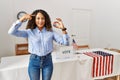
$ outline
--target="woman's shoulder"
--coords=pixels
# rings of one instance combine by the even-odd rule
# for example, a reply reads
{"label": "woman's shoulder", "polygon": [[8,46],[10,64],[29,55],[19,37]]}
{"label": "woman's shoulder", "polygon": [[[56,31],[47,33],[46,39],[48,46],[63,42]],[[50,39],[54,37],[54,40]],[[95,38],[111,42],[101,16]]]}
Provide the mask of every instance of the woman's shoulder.
{"label": "woman's shoulder", "polygon": [[29,33],[33,32],[33,30],[31,29],[27,29],[25,30]]}
{"label": "woman's shoulder", "polygon": [[30,29],[26,29],[28,32],[32,30]]}

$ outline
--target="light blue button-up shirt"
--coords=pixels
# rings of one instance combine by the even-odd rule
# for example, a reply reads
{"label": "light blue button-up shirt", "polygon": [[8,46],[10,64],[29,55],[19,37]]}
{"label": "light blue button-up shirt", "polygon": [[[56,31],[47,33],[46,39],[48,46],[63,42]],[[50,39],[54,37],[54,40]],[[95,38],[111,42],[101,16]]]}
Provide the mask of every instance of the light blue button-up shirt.
{"label": "light blue button-up shirt", "polygon": [[29,43],[28,47],[28,51],[32,54],[35,54],[39,56],[43,56],[53,51],[53,40],[60,44],[65,45],[67,45],[65,46],[69,45],[69,36],[67,34],[63,34],[62,36],[57,33],[58,32],[52,31],[47,31],[45,27],[40,31],[37,27],[35,29],[31,30],[32,29],[23,30],[19,30],[19,28],[22,24],[22,22],[20,22],[19,20],[14,23],[13,24],[11,28],[9,29],[8,34],[9,34],[19,37],[23,37],[28,39],[28,45]]}

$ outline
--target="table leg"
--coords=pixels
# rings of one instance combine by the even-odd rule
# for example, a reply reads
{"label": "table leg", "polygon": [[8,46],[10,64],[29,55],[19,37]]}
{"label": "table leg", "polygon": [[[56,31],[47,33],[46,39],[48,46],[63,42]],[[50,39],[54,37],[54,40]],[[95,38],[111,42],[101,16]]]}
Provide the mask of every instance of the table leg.
{"label": "table leg", "polygon": [[116,80],[120,80],[120,76],[118,76],[120,75],[116,76]]}

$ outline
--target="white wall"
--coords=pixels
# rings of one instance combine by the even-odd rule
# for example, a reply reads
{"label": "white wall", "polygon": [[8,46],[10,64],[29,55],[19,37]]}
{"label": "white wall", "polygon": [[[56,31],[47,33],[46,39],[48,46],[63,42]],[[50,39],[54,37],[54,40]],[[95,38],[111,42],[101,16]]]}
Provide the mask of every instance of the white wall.
{"label": "white wall", "polygon": [[[119,16],[120,10],[120,1],[118,0],[1,0],[0,3],[0,19],[1,17],[0,24],[0,46],[0,57],[6,56],[10,56],[15,54],[14,50],[15,44],[16,43],[20,43],[25,41],[25,40],[21,38],[17,38],[7,34],[7,32],[13,22],[17,20],[16,17],[17,13],[22,10],[27,12],[30,13],[34,10],[37,9],[43,9],[47,11],[50,16],[52,21],[55,20],[56,17],[60,17],[62,18],[65,25],[68,29],[68,33],[71,34],[72,28],[74,28],[72,20],[72,9],[74,8],[81,9],[85,9],[92,10],[91,24],[90,29],[90,46],[93,47],[102,47],[100,48],[108,47],[112,47],[120,49],[119,40],[120,42],[120,26],[120,14]],[[25,23],[23,26],[24,29],[25,25]]]}
{"label": "white wall", "polygon": [[91,33],[92,36],[91,41],[93,42],[91,42],[94,47],[103,47],[116,48],[120,49],[119,40],[120,42],[120,4],[119,6],[120,2],[119,0],[96,0],[95,5],[93,8],[94,12],[93,17],[94,19],[92,20],[94,20],[92,25],[93,25],[91,30],[92,32],[91,31],[92,35]]}

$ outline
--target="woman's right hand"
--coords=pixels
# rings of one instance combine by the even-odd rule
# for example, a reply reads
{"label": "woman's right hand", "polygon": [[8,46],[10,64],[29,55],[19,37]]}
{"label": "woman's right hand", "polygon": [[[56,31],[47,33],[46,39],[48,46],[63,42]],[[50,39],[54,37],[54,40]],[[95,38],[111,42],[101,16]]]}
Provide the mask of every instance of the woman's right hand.
{"label": "woman's right hand", "polygon": [[32,18],[32,16],[30,14],[26,14],[20,18],[19,21],[23,22],[24,21],[33,19]]}

